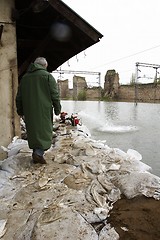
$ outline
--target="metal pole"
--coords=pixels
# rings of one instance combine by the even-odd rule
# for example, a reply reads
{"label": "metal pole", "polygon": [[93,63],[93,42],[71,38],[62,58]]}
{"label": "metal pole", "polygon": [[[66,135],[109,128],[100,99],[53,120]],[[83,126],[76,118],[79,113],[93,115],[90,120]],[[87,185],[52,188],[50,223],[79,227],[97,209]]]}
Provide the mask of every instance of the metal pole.
{"label": "metal pole", "polygon": [[158,68],[156,66],[155,70],[156,68],[156,71],[154,83],[154,103],[156,100],[156,95],[157,81],[157,72]]}
{"label": "metal pole", "polygon": [[136,67],[135,80],[135,103],[137,106],[138,94],[137,84],[138,82],[138,63],[136,63]]}
{"label": "metal pole", "polygon": [[99,102],[101,99],[101,75],[100,71],[98,75],[99,81]]}

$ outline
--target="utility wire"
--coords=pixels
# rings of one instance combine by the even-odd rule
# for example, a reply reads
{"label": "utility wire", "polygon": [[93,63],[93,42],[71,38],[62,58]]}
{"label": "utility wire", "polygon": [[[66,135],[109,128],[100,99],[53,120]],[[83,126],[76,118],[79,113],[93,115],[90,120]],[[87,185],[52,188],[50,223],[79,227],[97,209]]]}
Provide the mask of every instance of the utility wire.
{"label": "utility wire", "polygon": [[96,67],[94,67],[94,69],[100,67],[107,65],[111,63],[117,62],[122,60],[125,59],[126,59],[133,56],[146,52],[156,48],[160,47],[160,45],[156,45],[158,46],[155,46],[151,48],[146,49],[133,54],[119,58],[120,59],[116,59],[112,61],[105,63]]}

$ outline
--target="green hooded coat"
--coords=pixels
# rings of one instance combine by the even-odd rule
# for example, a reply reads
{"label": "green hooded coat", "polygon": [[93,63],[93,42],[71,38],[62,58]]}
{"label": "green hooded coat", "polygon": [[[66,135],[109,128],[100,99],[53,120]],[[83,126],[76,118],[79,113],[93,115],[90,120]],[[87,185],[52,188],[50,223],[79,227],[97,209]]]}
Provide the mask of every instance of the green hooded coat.
{"label": "green hooded coat", "polygon": [[55,115],[59,115],[61,110],[59,95],[56,82],[53,76],[42,66],[38,64],[32,63],[29,68],[26,74],[22,78],[18,90],[16,98],[16,103],[17,111],[18,115],[25,117],[25,121],[27,133],[28,142],[30,149],[37,149],[37,148],[45,150],[49,149],[51,145],[53,133],[53,107]]}

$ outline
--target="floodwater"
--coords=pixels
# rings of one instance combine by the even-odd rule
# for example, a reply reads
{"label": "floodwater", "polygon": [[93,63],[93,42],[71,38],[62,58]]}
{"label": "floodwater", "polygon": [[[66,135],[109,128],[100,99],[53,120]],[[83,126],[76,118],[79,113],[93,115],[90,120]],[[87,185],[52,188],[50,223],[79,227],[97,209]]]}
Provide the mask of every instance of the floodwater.
{"label": "floodwater", "polygon": [[160,134],[159,132],[160,128],[160,104],[150,103],[138,103],[137,105],[134,103],[118,102],[84,101],[61,101],[62,107],[62,111],[66,111],[69,115],[77,113],[82,122],[89,130],[91,134],[91,138],[97,140],[106,140],[105,144],[112,148],[118,148],[126,152],[129,149],[133,149],[139,152],[142,156],[142,161],[152,167],[152,173],[160,177]]}

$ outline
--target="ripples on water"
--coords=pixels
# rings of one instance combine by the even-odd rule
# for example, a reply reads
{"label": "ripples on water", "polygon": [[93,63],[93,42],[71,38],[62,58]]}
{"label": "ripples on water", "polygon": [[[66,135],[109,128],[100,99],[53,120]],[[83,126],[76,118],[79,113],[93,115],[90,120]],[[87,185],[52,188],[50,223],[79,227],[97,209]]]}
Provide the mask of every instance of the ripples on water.
{"label": "ripples on water", "polygon": [[159,131],[160,109],[160,104],[142,103],[138,103],[137,106],[133,103],[115,102],[84,101],[62,101],[62,111],[66,112],[70,115],[73,113],[77,113],[81,119],[82,123],[87,126],[87,127],[91,133],[93,139],[100,140],[106,140],[106,143],[109,147],[118,148],[126,152],[129,149],[134,149],[140,153],[143,157],[142,161],[151,166],[154,174],[160,176],[160,163],[159,140]]}
{"label": "ripples on water", "polygon": [[101,118],[94,116],[96,115],[92,116],[89,116],[91,115],[84,112],[85,111],[81,111],[77,114],[81,117],[82,121],[83,121],[84,118],[86,123],[88,126],[87,122],[89,122],[93,124],[92,126],[96,126],[97,127],[97,131],[103,132],[118,133],[130,132],[134,131],[138,131],[138,127],[136,126],[131,126],[133,125],[128,126],[118,125],[113,124],[112,122],[108,120],[106,123],[105,120],[99,119]]}
{"label": "ripples on water", "polygon": [[105,125],[97,129],[100,131],[104,132],[119,133],[123,133],[127,132],[138,131],[138,128],[135,126],[121,126],[109,125]]}

